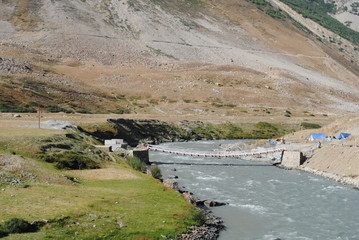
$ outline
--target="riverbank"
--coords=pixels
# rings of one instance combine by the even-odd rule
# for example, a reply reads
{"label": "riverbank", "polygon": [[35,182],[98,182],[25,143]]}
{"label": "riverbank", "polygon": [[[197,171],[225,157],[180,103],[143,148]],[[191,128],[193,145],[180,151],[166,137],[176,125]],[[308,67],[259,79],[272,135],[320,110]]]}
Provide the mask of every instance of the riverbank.
{"label": "riverbank", "polygon": [[[289,143],[294,142],[302,144],[310,143],[314,144],[321,143],[321,147],[313,150],[309,157],[298,169],[331,179],[338,182],[351,185],[355,187],[359,187],[359,126],[359,117],[355,116],[351,116],[336,120],[336,121],[327,125],[320,129],[314,130],[306,130],[297,132],[291,135],[286,136]],[[329,142],[325,140],[307,141],[310,133],[323,133],[328,136],[338,136],[339,132],[351,133],[351,136],[343,140],[333,139]]]}
{"label": "riverbank", "polygon": [[356,188],[359,188],[359,179],[347,176],[342,176],[335,174],[327,172],[322,171],[315,169],[303,166],[300,167],[296,169],[300,170],[314,174],[318,176],[321,176],[335,181],[343,184],[350,185],[351,185]]}
{"label": "riverbank", "polygon": [[[218,240],[245,239],[249,240],[284,239],[330,239],[340,233],[342,238],[348,237],[350,239],[356,236],[358,211],[353,211],[353,207],[357,202],[358,192],[351,187],[340,184],[312,174],[308,174],[302,171],[286,171],[259,161],[249,161],[231,158],[210,158],[174,155],[160,152],[151,152],[150,158],[157,163],[161,170],[164,177],[174,175],[179,176],[175,180],[188,191],[193,192],[195,196],[201,199],[212,199],[216,201],[229,203],[228,205],[211,209],[215,215],[223,219],[227,230],[220,232]],[[239,141],[218,140],[214,141],[184,142],[180,143],[164,143],[163,147],[169,149],[186,149],[191,150],[195,149],[199,151],[215,149],[220,145],[232,144]]]}

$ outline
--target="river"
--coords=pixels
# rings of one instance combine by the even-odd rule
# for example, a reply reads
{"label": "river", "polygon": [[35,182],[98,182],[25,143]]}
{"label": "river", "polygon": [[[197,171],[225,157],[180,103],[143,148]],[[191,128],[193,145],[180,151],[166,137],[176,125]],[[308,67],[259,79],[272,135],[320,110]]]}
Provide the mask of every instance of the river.
{"label": "river", "polygon": [[[227,202],[228,205],[211,209],[215,215],[221,217],[225,222],[226,230],[221,232],[219,240],[271,240],[275,239],[288,240],[359,240],[359,191],[351,187],[307,173],[295,170],[284,170],[263,162],[258,162],[227,158],[220,159],[173,155],[168,153],[150,152],[150,162],[157,162],[165,179],[169,175],[177,175],[179,184],[199,198]],[[217,140],[219,141],[206,141],[162,144],[163,147],[177,149],[189,149],[197,151],[209,151],[219,148],[219,144],[229,144],[235,141]]]}

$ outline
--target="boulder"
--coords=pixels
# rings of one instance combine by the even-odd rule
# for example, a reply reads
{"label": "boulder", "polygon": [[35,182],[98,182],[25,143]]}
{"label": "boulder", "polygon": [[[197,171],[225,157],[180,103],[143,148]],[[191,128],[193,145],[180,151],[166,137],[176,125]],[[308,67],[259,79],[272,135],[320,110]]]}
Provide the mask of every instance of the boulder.
{"label": "boulder", "polygon": [[179,187],[178,182],[175,181],[171,179],[165,179],[163,182],[164,186],[171,188],[177,191],[179,190]]}
{"label": "boulder", "polygon": [[205,206],[208,207],[215,207],[220,206],[227,205],[227,203],[220,202],[209,200],[205,200],[204,203]]}
{"label": "boulder", "polygon": [[192,204],[195,204],[197,201],[194,197],[191,192],[184,192],[183,195],[184,199],[188,202]]}

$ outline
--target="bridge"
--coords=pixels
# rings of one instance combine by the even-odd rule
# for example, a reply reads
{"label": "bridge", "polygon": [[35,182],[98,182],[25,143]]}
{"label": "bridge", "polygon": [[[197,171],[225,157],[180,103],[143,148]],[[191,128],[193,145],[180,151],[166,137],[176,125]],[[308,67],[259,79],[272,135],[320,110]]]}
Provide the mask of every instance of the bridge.
{"label": "bridge", "polygon": [[254,158],[273,158],[277,159],[280,156],[282,156],[283,151],[287,150],[284,148],[274,148],[258,151],[260,150],[252,151],[221,151],[217,152],[205,151],[195,151],[180,149],[165,149],[167,148],[151,145],[149,145],[148,148],[151,151],[155,151],[179,155],[190,156],[200,157],[223,158],[239,158],[248,160],[252,160]]}

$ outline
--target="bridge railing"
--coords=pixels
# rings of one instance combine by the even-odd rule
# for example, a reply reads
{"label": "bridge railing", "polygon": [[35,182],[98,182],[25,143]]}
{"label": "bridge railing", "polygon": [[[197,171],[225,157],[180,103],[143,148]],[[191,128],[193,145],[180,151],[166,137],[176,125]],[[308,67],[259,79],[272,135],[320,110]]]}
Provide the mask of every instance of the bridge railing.
{"label": "bridge railing", "polygon": [[264,155],[279,152],[286,150],[285,148],[278,148],[259,151],[233,151],[229,152],[225,151],[218,152],[192,151],[181,150],[175,149],[168,149],[156,146],[150,145],[149,144],[148,149],[151,151],[156,151],[180,155],[196,156],[209,157],[242,157],[249,156]]}

